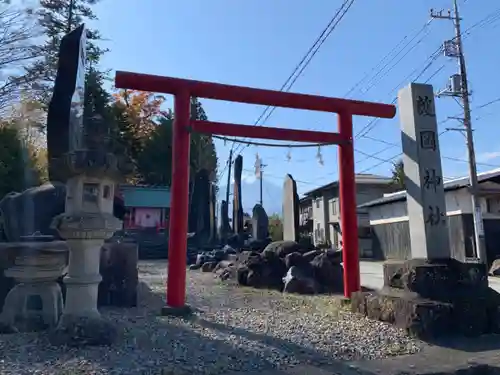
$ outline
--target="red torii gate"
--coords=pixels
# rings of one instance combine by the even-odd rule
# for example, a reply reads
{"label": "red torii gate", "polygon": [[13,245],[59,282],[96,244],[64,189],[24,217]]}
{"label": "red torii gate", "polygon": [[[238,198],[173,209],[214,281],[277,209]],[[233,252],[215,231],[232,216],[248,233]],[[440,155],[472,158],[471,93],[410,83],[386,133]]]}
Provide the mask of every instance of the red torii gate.
{"label": "red torii gate", "polygon": [[[116,88],[156,92],[174,95],[173,154],[170,221],[169,226],[169,250],[167,293],[167,306],[178,309],[185,307],[186,263],[188,218],[190,130],[227,136],[319,143],[339,144],[339,189],[341,212],[341,228],[343,236],[344,293],[347,298],[360,289],[358,242],[352,116],[357,115],[384,118],[394,118],[397,109],[392,105],[261,89],[151,75],[117,71],[115,81]],[[298,130],[194,120],[190,120],[190,99],[192,97],[213,99],[252,104],[329,112],[338,114],[338,133]]]}

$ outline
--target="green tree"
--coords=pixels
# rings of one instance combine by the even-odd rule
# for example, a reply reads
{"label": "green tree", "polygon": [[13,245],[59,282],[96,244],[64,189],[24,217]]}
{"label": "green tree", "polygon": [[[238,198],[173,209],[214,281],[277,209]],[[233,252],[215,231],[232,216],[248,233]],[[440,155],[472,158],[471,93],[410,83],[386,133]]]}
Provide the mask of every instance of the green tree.
{"label": "green tree", "polygon": [[402,189],[405,189],[405,180],[404,165],[402,160],[399,160],[399,161],[393,164],[392,177],[393,183],[397,186]]}
{"label": "green tree", "polygon": [[282,219],[280,215],[275,213],[269,216],[269,236],[271,237],[272,241],[279,241],[283,240],[283,226]]}
{"label": "green tree", "polygon": [[[59,47],[63,36],[83,23],[88,21],[97,19],[92,10],[92,6],[96,4],[99,0],[39,0],[39,8],[36,13],[40,25],[46,38],[42,45],[39,47],[40,53],[40,58],[27,67],[27,75],[26,79],[30,90],[38,101],[47,106],[51,98],[52,92],[52,86],[55,80],[57,71]],[[98,46],[96,42],[102,39],[99,32],[91,29],[87,29],[87,60],[90,65],[96,67],[102,55],[106,51]]]}
{"label": "green tree", "polygon": [[22,191],[29,187],[39,185],[41,181],[39,171],[36,165],[36,159],[30,147],[24,147],[19,131],[10,124],[5,122],[0,125],[0,199],[7,193],[15,191]]}
{"label": "green tree", "polygon": [[[172,131],[174,114],[170,109],[162,117],[149,138],[145,141],[144,146],[137,160],[137,169],[142,179],[142,182],[148,184],[158,184],[170,186],[171,182],[172,162]],[[194,181],[194,175],[201,169],[207,169],[213,178],[213,182],[216,182],[217,168],[217,156],[215,146],[211,135],[191,133],[190,158],[190,173],[191,181]],[[206,114],[200,102],[196,99],[192,99],[192,106],[191,113],[194,118],[200,120],[207,120]]]}

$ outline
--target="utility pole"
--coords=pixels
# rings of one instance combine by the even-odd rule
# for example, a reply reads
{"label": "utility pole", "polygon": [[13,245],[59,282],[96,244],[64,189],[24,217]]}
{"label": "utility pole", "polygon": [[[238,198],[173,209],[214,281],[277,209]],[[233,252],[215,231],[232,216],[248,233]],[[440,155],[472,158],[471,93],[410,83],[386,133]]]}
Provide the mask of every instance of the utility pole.
{"label": "utility pole", "polygon": [[263,166],[261,163],[260,178],[260,205],[263,206],[263,172],[262,168]]}
{"label": "utility pole", "polygon": [[233,149],[231,148],[228,161],[228,176],[227,180],[226,199],[226,208],[224,213],[226,218],[230,217],[229,216],[229,203],[230,189],[231,177],[232,161],[233,153]]}
{"label": "utility pole", "polygon": [[268,165],[263,164],[261,159],[257,153],[256,157],[255,166],[255,173],[257,177],[260,181],[260,205],[263,206],[263,168],[267,166]]}
{"label": "utility pole", "polygon": [[457,58],[458,62],[459,72],[451,76],[448,88],[440,92],[437,96],[448,96],[457,97],[461,100],[464,112],[464,118],[460,119],[463,123],[468,153],[469,165],[470,190],[472,198],[472,202],[475,234],[475,249],[476,255],[483,264],[487,265],[487,258],[485,242],[485,238],[481,208],[479,200],[479,194],[475,153],[473,139],[473,131],[471,122],[469,94],[466,67],[463,49],[459,11],[458,9],[457,0],[453,0],[453,14],[450,10],[444,16],[443,11],[435,12],[431,9],[431,17],[438,19],[452,20],[455,28],[455,37],[451,40],[445,41],[444,46],[445,56]]}

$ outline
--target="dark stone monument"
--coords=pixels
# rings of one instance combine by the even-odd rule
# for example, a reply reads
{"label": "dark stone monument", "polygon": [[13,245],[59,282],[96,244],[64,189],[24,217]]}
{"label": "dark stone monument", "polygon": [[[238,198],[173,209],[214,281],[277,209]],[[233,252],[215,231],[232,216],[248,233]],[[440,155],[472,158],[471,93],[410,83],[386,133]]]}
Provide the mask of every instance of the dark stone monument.
{"label": "dark stone monument", "polygon": [[231,230],[228,214],[228,205],[226,201],[222,199],[220,209],[220,218],[219,235],[220,239],[224,241],[227,240],[227,237]]}
{"label": "dark stone monument", "polygon": [[209,211],[210,219],[210,238],[209,243],[213,244],[217,243],[218,236],[216,216],[216,185],[212,182],[210,182],[210,187],[209,185],[210,193]]}
{"label": "dark stone monument", "polygon": [[59,53],[58,68],[51,101],[49,105],[47,117],[47,144],[49,167],[49,180],[65,182],[67,178],[64,174],[64,170],[59,169],[61,159],[72,149],[81,148],[83,140],[83,111],[85,90],[86,42],[85,28],[83,24],[62,38]]}
{"label": "dark stone monument", "polygon": [[287,173],[283,187],[283,239],[286,241],[299,241],[299,197],[297,191],[297,186],[295,181],[291,175]]}
{"label": "dark stone monument", "polygon": [[235,234],[239,234],[243,232],[244,223],[243,216],[242,200],[241,183],[243,164],[243,158],[240,154],[235,158],[234,165],[234,177],[233,200],[233,230]]}
{"label": "dark stone monument", "polygon": [[252,236],[254,240],[262,241],[268,238],[269,231],[269,221],[268,216],[264,208],[260,204],[256,204],[253,208],[252,223]]}
{"label": "dark stone monument", "polygon": [[447,222],[434,100],[433,86],[413,83],[401,90],[398,97],[402,130],[405,176],[412,255],[413,259],[406,261],[389,261],[384,264],[384,288],[376,292],[357,292],[352,295],[352,309],[371,318],[392,323],[407,330],[411,334],[424,339],[434,339],[440,336],[457,335],[476,336],[488,333],[500,333],[500,295],[488,287],[487,270],[485,264],[471,263],[464,263],[451,258],[447,226]]}
{"label": "dark stone monument", "polygon": [[207,244],[209,241],[211,236],[210,217],[210,202],[211,198],[209,174],[206,169],[201,169],[195,174],[194,185],[191,200],[189,218],[189,232],[195,233],[195,242],[200,246]]}

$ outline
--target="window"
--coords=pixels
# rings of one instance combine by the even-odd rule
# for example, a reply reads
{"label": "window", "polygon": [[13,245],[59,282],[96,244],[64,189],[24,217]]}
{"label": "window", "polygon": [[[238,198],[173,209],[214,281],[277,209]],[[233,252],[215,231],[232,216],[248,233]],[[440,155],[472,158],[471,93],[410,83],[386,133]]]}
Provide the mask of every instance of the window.
{"label": "window", "polygon": [[319,210],[320,206],[320,198],[316,198],[315,203],[316,201],[316,208],[318,208]]}
{"label": "window", "polygon": [[337,215],[337,200],[332,200],[331,205],[331,209],[332,215]]}

